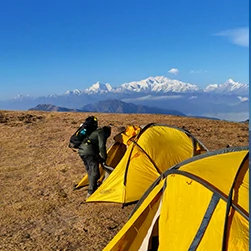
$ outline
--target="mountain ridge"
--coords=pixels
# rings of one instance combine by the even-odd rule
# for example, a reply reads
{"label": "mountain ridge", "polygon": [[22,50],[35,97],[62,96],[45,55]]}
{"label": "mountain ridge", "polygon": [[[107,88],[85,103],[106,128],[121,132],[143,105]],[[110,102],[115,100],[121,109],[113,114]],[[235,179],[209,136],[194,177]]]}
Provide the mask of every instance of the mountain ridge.
{"label": "mountain ridge", "polygon": [[29,109],[27,110],[32,111],[49,111],[66,112],[81,112],[81,110],[79,109],[71,109],[69,108],[56,106],[51,104],[38,104],[37,106]]}
{"label": "mountain ridge", "polygon": [[128,103],[115,99],[114,100],[110,100],[100,101],[93,104],[88,104],[78,109],[72,109],[64,107],[58,107],[54,105],[48,104],[40,104],[35,107],[28,109],[29,110],[45,111],[72,112],[91,112],[112,113],[122,113],[155,114],[165,114],[181,116],[186,116],[185,114],[175,110],[166,109],[162,109],[154,107],[150,107],[142,105],[136,105],[132,103]]}
{"label": "mountain ridge", "polygon": [[[83,90],[75,90],[75,93],[79,93],[94,94],[94,93],[99,94],[111,92],[111,93],[134,92],[148,92],[163,93],[174,92],[178,93],[197,92],[202,92],[225,93],[229,93],[243,95],[248,95],[248,91],[249,85],[238,82],[236,82],[231,78],[222,84],[211,84],[205,87],[206,88],[201,88],[194,84],[188,83],[174,79],[172,79],[162,76],[157,76],[155,77],[149,77],[145,79],[138,81],[134,81],[122,84],[118,87],[113,88],[109,83],[104,84],[97,82],[88,88]],[[71,91],[67,91],[65,94],[73,93]]]}
{"label": "mountain ridge", "polygon": [[[203,88],[198,87],[197,85],[188,83],[174,79],[172,79],[162,76],[158,76],[154,77],[149,77],[143,80],[135,81],[124,83],[117,87],[113,87],[108,83],[104,84],[98,81],[87,88],[82,90],[79,89],[69,90],[62,94],[54,94],[43,96],[43,98],[49,97],[66,96],[73,95],[92,94],[123,93],[128,93],[132,92],[137,93],[175,93],[202,93],[227,94],[234,94],[238,95],[249,96],[249,84],[245,84],[238,82],[236,82],[231,78],[222,84],[210,84]],[[24,98],[28,98],[32,99],[36,97],[34,97],[27,95],[19,95],[13,98],[15,100]],[[37,97],[42,99],[42,97]]]}
{"label": "mountain ridge", "polygon": [[169,79],[163,76],[151,77],[142,80],[122,84],[120,87],[114,88],[109,83],[103,84],[98,82],[83,91],[76,89],[72,91],[68,91],[63,94],[55,94],[43,97],[20,96],[14,99],[7,101],[0,101],[0,109],[11,110],[26,110],[39,104],[49,104],[70,109],[77,109],[86,105],[106,100],[115,99],[132,104],[165,109],[176,110],[189,116],[194,116],[213,117],[235,121],[246,120],[249,116],[249,93],[248,89],[249,85],[240,83],[230,79],[224,83],[219,85],[213,85],[209,86],[204,90],[195,85],[176,80]]}

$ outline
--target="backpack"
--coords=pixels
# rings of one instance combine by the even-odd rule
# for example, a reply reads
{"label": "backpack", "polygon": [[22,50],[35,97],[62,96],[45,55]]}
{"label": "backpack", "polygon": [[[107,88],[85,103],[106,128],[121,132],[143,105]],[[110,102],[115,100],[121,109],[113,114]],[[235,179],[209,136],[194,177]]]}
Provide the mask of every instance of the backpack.
{"label": "backpack", "polygon": [[94,131],[98,128],[98,121],[96,117],[94,116],[90,116],[85,119],[85,120],[79,127],[76,131],[70,138],[69,142],[68,147],[78,149],[81,144],[84,140],[88,140],[88,136]]}

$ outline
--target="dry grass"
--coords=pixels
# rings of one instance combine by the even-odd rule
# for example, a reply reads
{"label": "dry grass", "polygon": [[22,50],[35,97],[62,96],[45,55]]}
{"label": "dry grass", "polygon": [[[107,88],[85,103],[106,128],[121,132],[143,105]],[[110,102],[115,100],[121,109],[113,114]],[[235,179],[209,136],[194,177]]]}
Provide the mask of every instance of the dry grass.
{"label": "dry grass", "polygon": [[[0,111],[0,181],[1,185],[0,208],[0,251],[29,250],[40,250],[102,250],[106,245],[121,228],[126,221],[134,205],[129,206],[122,209],[121,205],[110,203],[85,203],[86,188],[74,192],[72,186],[82,178],[85,172],[80,157],[67,147],[69,137],[84,118],[90,114],[80,113],[32,112]],[[183,117],[158,115],[96,114],[99,119],[100,125],[111,125],[113,130],[107,145],[112,144],[112,137],[117,134],[121,126],[126,126],[130,124],[143,125],[151,122],[162,123],[186,128],[207,146],[210,150],[214,150],[226,147],[227,145],[236,146],[248,145],[248,124],[202,119],[195,119]]]}

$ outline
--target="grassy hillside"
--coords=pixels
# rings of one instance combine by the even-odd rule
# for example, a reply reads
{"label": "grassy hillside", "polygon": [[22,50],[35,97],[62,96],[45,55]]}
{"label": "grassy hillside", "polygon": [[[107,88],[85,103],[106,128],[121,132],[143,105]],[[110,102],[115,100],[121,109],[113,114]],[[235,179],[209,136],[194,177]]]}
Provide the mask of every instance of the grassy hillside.
{"label": "grassy hillside", "polygon": [[[67,147],[70,136],[85,117],[89,115],[88,113],[46,112],[27,111],[29,112],[0,111],[0,182],[1,186],[0,195],[0,251],[27,250],[63,250],[67,251],[80,250],[102,250],[105,246],[121,228],[135,205],[128,206],[122,209],[121,205],[110,203],[85,203],[86,188],[74,192],[72,188],[83,176],[85,172],[82,162],[78,155]],[[102,114],[96,113],[100,126],[108,124],[112,126],[112,134],[108,141],[107,147],[113,142],[112,137],[119,132],[121,126],[126,126],[130,124],[143,125],[153,122],[167,124],[187,129],[206,145],[211,151],[229,146],[247,146],[249,138],[248,123],[239,123],[165,115],[113,114]]]}

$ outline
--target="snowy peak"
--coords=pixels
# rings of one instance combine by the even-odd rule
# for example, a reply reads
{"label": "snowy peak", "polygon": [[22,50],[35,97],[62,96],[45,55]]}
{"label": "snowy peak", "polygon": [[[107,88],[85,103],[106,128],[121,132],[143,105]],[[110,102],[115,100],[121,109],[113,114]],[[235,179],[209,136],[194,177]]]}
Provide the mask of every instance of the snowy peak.
{"label": "snowy peak", "polygon": [[193,84],[187,83],[177,80],[172,80],[168,78],[162,77],[157,77],[153,87],[152,90],[152,91],[161,92],[195,92],[200,90],[201,89],[197,86]]}
{"label": "snowy peak", "polygon": [[82,91],[78,89],[74,89],[76,90],[70,91],[65,92],[65,95],[78,95],[82,93]]}
{"label": "snowy peak", "polygon": [[136,92],[149,92],[147,91],[159,93],[174,92],[189,92],[198,91],[201,89],[197,86],[192,84],[181,82],[183,81],[174,80],[167,78],[163,76],[157,76],[155,77],[150,77],[146,79],[140,81],[136,81],[122,84],[120,90],[122,91],[124,90]]}
{"label": "snowy peak", "polygon": [[211,84],[207,86],[204,90],[204,92],[213,92],[219,88],[219,85],[217,84]]}
{"label": "snowy peak", "polygon": [[231,94],[229,93],[240,95],[248,95],[249,89],[249,85],[238,82],[236,82],[232,79],[228,79],[225,83],[219,85],[217,84],[208,85],[204,90],[205,92],[209,92],[225,94]]}
{"label": "snowy peak", "polygon": [[225,91],[231,91],[231,92],[242,89],[246,89],[248,92],[248,86],[247,84],[243,84],[239,82],[235,82],[234,80],[230,79],[226,81],[221,87],[223,89],[225,89]]}
{"label": "snowy peak", "polygon": [[109,83],[103,84],[99,82],[96,83],[91,86],[91,87],[86,89],[85,92],[86,93],[90,94],[93,93],[104,93],[111,92],[113,89]]}
{"label": "snowy peak", "polygon": [[136,92],[149,91],[151,90],[151,85],[152,83],[146,79],[147,80],[135,81],[131,82],[122,84],[120,89],[121,91],[125,91],[124,90]]}

